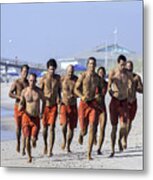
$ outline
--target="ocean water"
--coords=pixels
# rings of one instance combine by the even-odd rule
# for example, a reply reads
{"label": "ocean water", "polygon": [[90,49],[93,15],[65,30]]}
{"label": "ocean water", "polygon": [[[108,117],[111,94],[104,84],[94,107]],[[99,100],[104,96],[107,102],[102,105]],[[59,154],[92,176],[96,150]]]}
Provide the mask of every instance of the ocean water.
{"label": "ocean water", "polygon": [[[14,140],[16,137],[15,132],[15,128],[14,131],[9,129],[10,128],[3,128],[2,123],[1,121],[1,127],[0,129],[1,131],[1,141],[12,140]],[[3,117],[12,117],[14,113],[13,110],[11,110],[1,107],[1,120],[2,120]]]}

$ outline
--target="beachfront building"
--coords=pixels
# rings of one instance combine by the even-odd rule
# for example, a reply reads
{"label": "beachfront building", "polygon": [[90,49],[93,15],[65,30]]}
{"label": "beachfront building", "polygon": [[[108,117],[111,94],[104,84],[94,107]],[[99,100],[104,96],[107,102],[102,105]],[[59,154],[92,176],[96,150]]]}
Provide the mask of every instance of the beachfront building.
{"label": "beachfront building", "polygon": [[128,59],[137,60],[135,59],[140,59],[139,55],[135,52],[118,44],[112,44],[108,45],[104,44],[106,45],[100,45],[90,50],[85,51],[77,54],[72,58],[64,58],[58,59],[58,62],[60,69],[66,69],[67,65],[70,64],[75,65],[79,65],[83,67],[86,67],[86,62],[88,58],[92,56],[96,58],[97,60],[97,67],[101,66],[105,66],[107,70],[108,69],[112,68],[116,64],[116,60],[117,58],[120,54],[124,54],[127,58]]}
{"label": "beachfront building", "polygon": [[112,67],[116,64],[116,60],[117,58],[120,54],[124,54],[128,59],[136,59],[137,57],[137,56],[136,52],[130,50],[120,45],[116,44],[112,44],[108,45],[102,45],[98,46],[93,49],[88,51],[82,52],[76,55],[75,58],[78,62],[78,64],[86,65],[86,60],[89,59],[87,58],[92,56],[95,57],[97,60],[97,66],[104,66],[107,68],[105,69],[110,69]]}

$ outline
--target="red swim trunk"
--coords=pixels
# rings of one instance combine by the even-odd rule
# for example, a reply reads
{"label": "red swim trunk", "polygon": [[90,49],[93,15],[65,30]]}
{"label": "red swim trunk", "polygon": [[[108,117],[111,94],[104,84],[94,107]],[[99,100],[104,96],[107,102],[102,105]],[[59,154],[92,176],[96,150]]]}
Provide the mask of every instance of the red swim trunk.
{"label": "red swim trunk", "polygon": [[73,129],[77,127],[78,115],[77,109],[77,105],[66,105],[62,104],[60,108],[60,125],[62,125],[68,123],[70,129]]}
{"label": "red swim trunk", "polygon": [[128,104],[128,119],[131,121],[133,121],[135,117],[137,110],[137,100],[133,101],[135,102],[129,103]]}
{"label": "red swim trunk", "polygon": [[103,106],[99,109],[98,107],[97,111],[98,119],[97,123],[99,123],[99,117],[103,112],[105,116],[105,119],[107,119],[107,114],[106,105],[104,103]]}
{"label": "red swim trunk", "polygon": [[38,136],[38,135],[40,127],[40,118],[38,117],[32,117],[30,116],[26,113],[24,113],[22,117],[22,129],[24,137],[31,137],[31,136],[36,138],[37,140]]}
{"label": "red swim trunk", "polygon": [[95,105],[96,103],[96,101],[85,102],[81,101],[80,102],[78,112],[79,117],[79,121],[81,130],[85,130],[87,128],[88,124],[92,125],[96,124],[95,125],[97,124],[97,120],[99,120],[97,118],[98,116]]}
{"label": "red swim trunk", "polygon": [[42,119],[42,123],[44,126],[51,125],[55,125],[55,123],[57,116],[57,105],[52,105],[54,106],[47,106],[45,107]]}
{"label": "red swim trunk", "polygon": [[110,113],[110,117],[111,123],[114,127],[115,126],[118,124],[118,118],[119,118],[121,122],[125,122],[125,123],[127,122],[128,112],[128,104],[127,99],[123,100],[119,100],[113,97],[112,97],[109,107]]}
{"label": "red swim trunk", "polygon": [[102,113],[106,113],[106,107],[105,103],[100,107],[96,108],[98,115],[98,116]]}
{"label": "red swim trunk", "polygon": [[22,116],[24,112],[23,111],[19,111],[18,109],[18,105],[16,103],[14,106],[14,117],[16,125],[18,128],[21,128],[22,118]]}

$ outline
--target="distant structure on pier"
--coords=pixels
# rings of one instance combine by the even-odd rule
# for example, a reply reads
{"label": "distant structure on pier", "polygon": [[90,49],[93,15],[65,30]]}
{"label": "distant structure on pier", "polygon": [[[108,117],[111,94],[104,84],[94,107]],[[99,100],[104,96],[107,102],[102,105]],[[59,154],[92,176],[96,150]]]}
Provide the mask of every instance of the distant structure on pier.
{"label": "distant structure on pier", "polygon": [[100,45],[90,50],[89,50],[76,54],[73,58],[69,58],[59,59],[58,63],[60,64],[61,69],[65,69],[68,63],[75,65],[77,64],[86,67],[86,60],[90,57],[92,56],[96,58],[97,60],[97,66],[105,66],[108,70],[116,64],[116,60],[117,58],[120,54],[124,54],[127,58],[128,59],[136,60],[141,58],[137,53],[122,46],[118,44],[112,44],[108,45],[106,44],[104,45]]}

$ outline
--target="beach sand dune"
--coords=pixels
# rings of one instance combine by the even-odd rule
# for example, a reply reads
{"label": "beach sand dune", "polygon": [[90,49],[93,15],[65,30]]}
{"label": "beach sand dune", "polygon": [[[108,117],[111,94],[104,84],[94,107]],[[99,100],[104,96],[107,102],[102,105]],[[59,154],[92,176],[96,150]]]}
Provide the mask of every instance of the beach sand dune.
{"label": "beach sand dune", "polygon": [[[23,156],[15,151],[16,147],[16,141],[14,140],[1,141],[1,166],[6,167],[32,167],[55,168],[83,168],[88,169],[86,168],[93,169],[116,169],[143,170],[143,103],[142,99],[143,99],[142,95],[138,95],[138,111],[135,120],[134,120],[132,129],[128,139],[128,147],[123,153],[119,153],[117,142],[116,145],[116,152],[115,157],[109,158],[111,150],[110,139],[111,126],[108,114],[108,119],[106,127],[106,135],[102,150],[103,155],[97,155],[96,150],[98,146],[94,146],[92,155],[94,160],[88,161],[87,158],[87,152],[88,134],[84,139],[84,143],[82,146],[78,144],[79,126],[75,129],[73,141],[71,147],[72,153],[68,153],[65,151],[61,150],[62,137],[61,128],[59,124],[59,119],[57,119],[56,126],[56,132],[55,143],[53,151],[54,156],[50,158],[43,155],[43,142],[42,133],[40,130],[39,138],[36,149],[32,149],[33,161],[32,163],[27,163],[27,155]],[[13,109],[13,104],[15,102],[8,97],[8,91],[10,87],[10,84],[6,84],[2,83],[1,86],[1,106],[9,109]],[[9,117],[1,117],[1,128],[5,128],[7,130],[12,130],[15,136],[15,126],[13,116]],[[108,106],[110,99],[109,95],[107,95],[106,102]]]}

